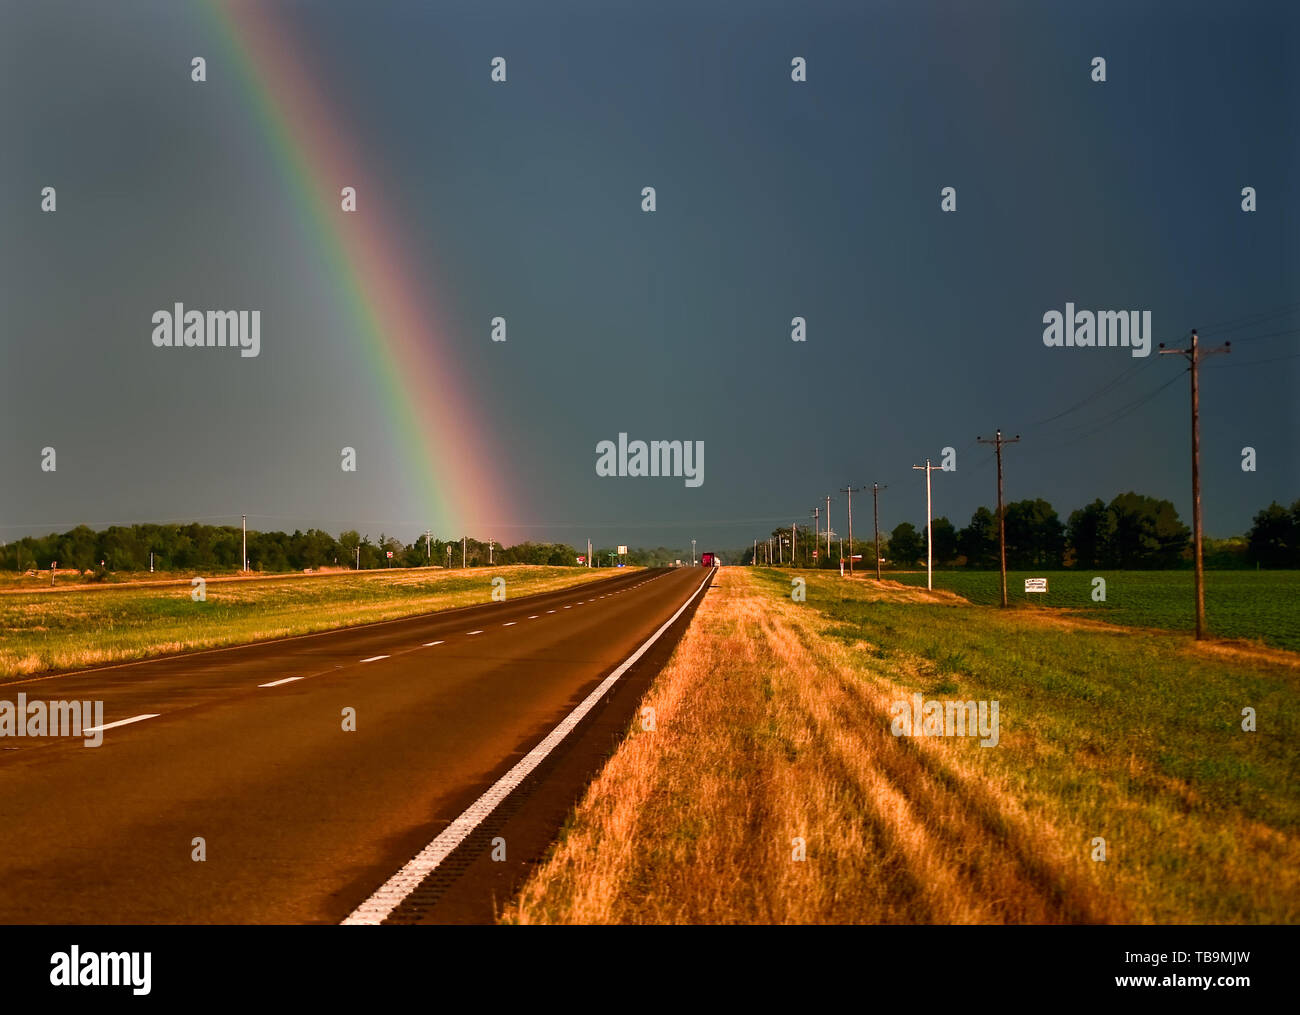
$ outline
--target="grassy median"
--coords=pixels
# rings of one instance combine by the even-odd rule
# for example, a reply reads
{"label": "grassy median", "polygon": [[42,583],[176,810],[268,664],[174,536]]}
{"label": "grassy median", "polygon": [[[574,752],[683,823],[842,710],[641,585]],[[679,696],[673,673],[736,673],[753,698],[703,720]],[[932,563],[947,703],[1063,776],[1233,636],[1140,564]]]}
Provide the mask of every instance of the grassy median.
{"label": "grassy median", "polygon": [[609,569],[521,565],[495,568],[392,570],[208,582],[204,601],[196,602],[189,582],[177,586],[105,587],[0,596],[0,678],[99,665],[199,649],[226,646],[410,616],[490,601],[493,578],[504,578],[506,593],[511,598],[567,587],[611,576]]}
{"label": "grassy median", "polygon": [[[1195,643],[1182,634],[1121,630],[1044,611],[1000,611],[943,593],[807,573],[807,602],[791,601],[791,574],[724,568],[677,650],[642,704],[654,709],[655,730],[642,730],[640,719],[585,795],[556,847],[501,917],[509,923],[1123,922],[1294,922],[1300,918],[1300,742],[1294,705],[1300,685],[1300,657],[1290,653]],[[916,692],[927,699],[1000,701],[998,746],[984,747],[972,738],[894,736],[890,706]],[[1241,730],[1245,707],[1256,709],[1258,732]]]}

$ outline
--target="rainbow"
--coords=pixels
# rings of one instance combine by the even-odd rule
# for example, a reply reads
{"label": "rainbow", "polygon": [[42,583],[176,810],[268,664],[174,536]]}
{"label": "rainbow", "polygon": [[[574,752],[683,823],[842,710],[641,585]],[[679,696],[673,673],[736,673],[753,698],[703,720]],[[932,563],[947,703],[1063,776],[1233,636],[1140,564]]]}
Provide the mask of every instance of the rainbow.
{"label": "rainbow", "polygon": [[[374,373],[377,402],[391,414],[390,424],[405,447],[403,459],[414,463],[415,494],[427,519],[444,536],[481,530],[490,521],[502,523],[501,511],[509,504],[502,475],[489,464],[502,459],[488,448],[487,433],[473,422],[484,413],[459,391],[455,379],[460,375],[449,353],[445,330],[438,323],[428,278],[414,279],[400,233],[379,200],[383,188],[369,185],[362,169],[366,161],[352,151],[337,124],[337,113],[314,82],[298,43],[277,20],[268,3],[228,3],[212,0],[208,9],[235,67],[313,241],[330,263],[339,297],[356,330],[358,359]],[[340,204],[342,187],[356,187],[359,212],[343,213]]]}

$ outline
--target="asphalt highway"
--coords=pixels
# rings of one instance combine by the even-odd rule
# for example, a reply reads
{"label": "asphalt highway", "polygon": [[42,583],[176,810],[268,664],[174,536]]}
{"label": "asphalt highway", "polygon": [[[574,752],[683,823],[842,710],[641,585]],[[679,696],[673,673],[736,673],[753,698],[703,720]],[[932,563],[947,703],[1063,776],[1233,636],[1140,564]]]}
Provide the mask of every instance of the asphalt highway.
{"label": "asphalt highway", "polygon": [[542,744],[588,695],[663,628],[661,635],[524,779],[500,801],[443,861],[382,911],[386,922],[489,922],[552,840],[566,813],[633,717],[641,692],[667,658],[710,579],[709,569],[687,568],[617,573],[579,588],[490,603],[489,573],[484,574],[484,605],[315,635],[0,684],[0,700],[103,700],[103,745],[91,748],[75,737],[0,738],[0,922],[42,924],[341,923]]}

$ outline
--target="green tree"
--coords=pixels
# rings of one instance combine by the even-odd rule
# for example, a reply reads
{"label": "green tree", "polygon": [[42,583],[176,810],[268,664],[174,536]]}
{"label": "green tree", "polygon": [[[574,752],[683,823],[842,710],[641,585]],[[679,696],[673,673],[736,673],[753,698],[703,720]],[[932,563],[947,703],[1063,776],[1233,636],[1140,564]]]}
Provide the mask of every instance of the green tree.
{"label": "green tree", "polygon": [[1103,501],[1097,499],[1070,514],[1067,527],[1067,541],[1073,555],[1074,567],[1093,569],[1103,567],[1110,554],[1110,548],[1115,537],[1116,520]]}
{"label": "green tree", "polygon": [[958,532],[947,518],[941,516],[933,520],[932,552],[934,563],[940,566],[945,566],[954,562],[958,555]]}
{"label": "green tree", "polygon": [[99,559],[95,556],[97,545],[95,533],[88,527],[83,525],[75,528],[58,539],[58,545],[54,552],[55,557],[63,568],[75,568],[83,572],[97,565]]}
{"label": "green tree", "polygon": [[1291,568],[1300,567],[1300,499],[1288,510],[1275,501],[1256,514],[1247,537],[1247,554],[1250,561],[1266,568]]}
{"label": "green tree", "polygon": [[896,526],[891,532],[888,543],[888,555],[893,565],[900,567],[912,567],[925,552],[925,542],[911,523],[903,522]]}
{"label": "green tree", "polygon": [[1176,510],[1171,502],[1129,492],[1115,497],[1107,508],[1115,517],[1115,530],[1106,558],[1107,566],[1120,569],[1149,569],[1177,567],[1188,545],[1190,532],[1179,518]]}
{"label": "green tree", "polygon": [[1033,500],[1023,500],[1007,505],[1005,523],[1008,567],[1017,570],[1036,568],[1058,568],[1062,566],[1065,546],[1065,529],[1049,502],[1040,498]]}
{"label": "green tree", "polygon": [[973,514],[969,524],[958,533],[957,542],[957,549],[966,559],[966,566],[973,568],[991,568],[999,566],[999,530],[996,516],[988,508],[980,507]]}

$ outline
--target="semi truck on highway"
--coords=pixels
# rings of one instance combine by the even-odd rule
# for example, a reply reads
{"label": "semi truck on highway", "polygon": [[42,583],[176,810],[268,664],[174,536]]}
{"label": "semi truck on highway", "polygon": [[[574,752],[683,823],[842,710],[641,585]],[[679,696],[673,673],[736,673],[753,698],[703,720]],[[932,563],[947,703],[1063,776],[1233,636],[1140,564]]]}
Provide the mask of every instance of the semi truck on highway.
{"label": "semi truck on highway", "polygon": [[719,562],[715,554],[710,552],[706,552],[701,555],[701,565],[706,567],[713,566],[717,566]]}

